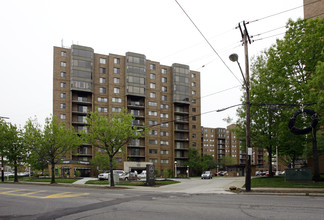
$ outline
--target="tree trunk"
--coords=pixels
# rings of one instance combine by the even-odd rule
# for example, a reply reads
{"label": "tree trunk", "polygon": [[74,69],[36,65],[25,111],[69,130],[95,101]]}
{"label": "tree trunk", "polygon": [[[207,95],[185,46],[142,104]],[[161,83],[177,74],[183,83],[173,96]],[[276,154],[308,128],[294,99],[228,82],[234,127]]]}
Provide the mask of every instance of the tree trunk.
{"label": "tree trunk", "polygon": [[312,137],[313,145],[313,165],[314,173],[313,180],[316,181],[320,181],[319,163],[318,156],[317,144],[316,135],[316,129],[314,128],[312,128],[312,135],[313,139]]}
{"label": "tree trunk", "polygon": [[51,161],[51,174],[52,172],[51,180],[51,184],[54,184],[55,182],[55,165],[54,161],[55,160]]}
{"label": "tree trunk", "polygon": [[16,160],[14,163],[14,182],[18,182],[18,175],[16,174],[18,174],[17,170],[18,172],[18,168]]}
{"label": "tree trunk", "polygon": [[[115,186],[114,180],[113,176],[114,178],[113,173],[113,156],[109,155],[110,165],[110,186],[113,187]],[[108,180],[109,182],[109,177]]]}
{"label": "tree trunk", "polygon": [[4,182],[4,157],[2,156],[1,165],[2,163],[1,171],[1,175],[2,173],[1,178],[2,182]]}
{"label": "tree trunk", "polygon": [[269,157],[269,162],[268,160],[269,166],[269,177],[273,177],[272,166],[272,145],[270,145],[268,149]]}

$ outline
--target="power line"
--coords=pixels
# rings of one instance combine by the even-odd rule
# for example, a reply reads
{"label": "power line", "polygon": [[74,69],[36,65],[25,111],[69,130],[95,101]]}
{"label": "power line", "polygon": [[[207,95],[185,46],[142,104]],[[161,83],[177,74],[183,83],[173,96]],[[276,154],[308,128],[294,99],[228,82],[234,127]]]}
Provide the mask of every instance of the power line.
{"label": "power line", "polygon": [[274,35],[262,38],[254,40],[253,41],[253,42],[257,41],[262,40],[273,37],[284,34],[286,33],[284,32],[282,33],[281,33]]}
{"label": "power line", "polygon": [[293,8],[277,13],[267,16],[262,18],[247,22],[247,24],[251,23],[265,19],[275,16],[277,16],[277,15],[285,13],[290,11],[295,10],[302,7],[312,4],[316,3],[317,2],[321,1],[322,0],[318,0],[313,2],[305,4],[304,4],[301,6],[300,6]]}
{"label": "power line", "polygon": [[175,0],[175,1],[185,14],[195,27],[201,35],[212,49],[219,58],[231,73],[237,80],[237,81],[241,83],[240,81],[228,66],[220,56],[214,48],[210,43],[208,40],[200,30],[198,27],[186,12],[178,2],[177,0]]}
{"label": "power line", "polygon": [[221,93],[235,88],[241,87],[241,85],[238,85],[236,86],[222,90],[217,92],[206,95],[199,98],[198,99],[198,100],[206,97]]}
{"label": "power line", "polygon": [[273,31],[281,29],[286,27],[287,26],[282,26],[268,31],[266,31],[262,33],[261,33],[251,36],[251,38],[265,34]]}

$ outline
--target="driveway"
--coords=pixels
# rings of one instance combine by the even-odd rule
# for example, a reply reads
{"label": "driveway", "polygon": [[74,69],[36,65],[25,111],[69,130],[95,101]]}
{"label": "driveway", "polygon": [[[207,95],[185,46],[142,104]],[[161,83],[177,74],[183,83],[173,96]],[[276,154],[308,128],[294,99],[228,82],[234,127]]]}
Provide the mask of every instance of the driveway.
{"label": "driveway", "polygon": [[170,193],[175,192],[193,194],[204,194],[208,193],[221,194],[231,194],[233,193],[228,191],[230,186],[235,186],[239,188],[242,188],[245,182],[245,177],[215,177],[212,179],[202,179],[198,178],[182,179],[175,179],[182,182],[181,183],[162,186],[154,188],[148,187],[142,187],[142,190],[152,191],[159,192],[166,192]]}

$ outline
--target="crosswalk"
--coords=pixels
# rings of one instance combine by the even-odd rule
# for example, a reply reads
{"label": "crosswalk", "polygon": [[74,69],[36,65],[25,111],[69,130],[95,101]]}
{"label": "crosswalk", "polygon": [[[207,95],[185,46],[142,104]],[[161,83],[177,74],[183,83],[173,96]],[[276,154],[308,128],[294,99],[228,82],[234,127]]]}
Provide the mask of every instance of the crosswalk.
{"label": "crosswalk", "polygon": [[26,197],[43,199],[47,199],[64,198],[68,198],[75,197],[86,196],[90,194],[88,193],[76,193],[68,192],[52,193],[46,190],[42,190],[34,191],[27,189],[18,189],[14,188],[0,187],[0,195],[6,195],[15,196]]}

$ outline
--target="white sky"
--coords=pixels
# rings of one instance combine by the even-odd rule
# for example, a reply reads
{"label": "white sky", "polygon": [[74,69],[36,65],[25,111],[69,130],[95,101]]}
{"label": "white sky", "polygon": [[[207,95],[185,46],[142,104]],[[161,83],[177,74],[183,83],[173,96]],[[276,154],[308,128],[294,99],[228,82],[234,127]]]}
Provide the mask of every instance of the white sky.
{"label": "white sky", "polygon": [[[0,26],[1,30],[0,39],[0,116],[10,117],[7,121],[23,126],[28,118],[36,116],[40,123],[44,123],[45,118],[52,114],[53,60],[53,46],[60,46],[63,38],[63,46],[70,47],[72,43],[92,47],[96,53],[125,55],[127,51],[145,54],[147,59],[159,62],[164,65],[172,65],[172,63],[180,63],[189,65],[191,70],[197,70],[201,72],[201,79],[202,113],[224,108],[240,103],[242,92],[239,87],[219,93],[217,92],[241,85],[226,67],[199,33],[174,0],[27,0],[8,0],[0,2]],[[241,80],[241,75],[237,64],[229,61],[228,56],[232,53],[237,53],[244,72],[244,51],[243,46],[239,46],[241,38],[240,31],[235,28],[239,22],[261,19],[246,26],[251,36],[266,32],[286,25],[288,19],[303,18],[303,7],[264,19],[264,17],[302,6],[304,0],[177,0],[186,11],[235,75]],[[219,113],[202,114],[201,125],[207,127],[226,127],[227,123],[223,119],[229,117],[236,119],[236,107]],[[249,54],[250,58],[273,44],[277,38],[282,38],[282,35],[253,42],[249,47]],[[284,28],[255,37],[254,39],[263,38],[285,32]]]}

